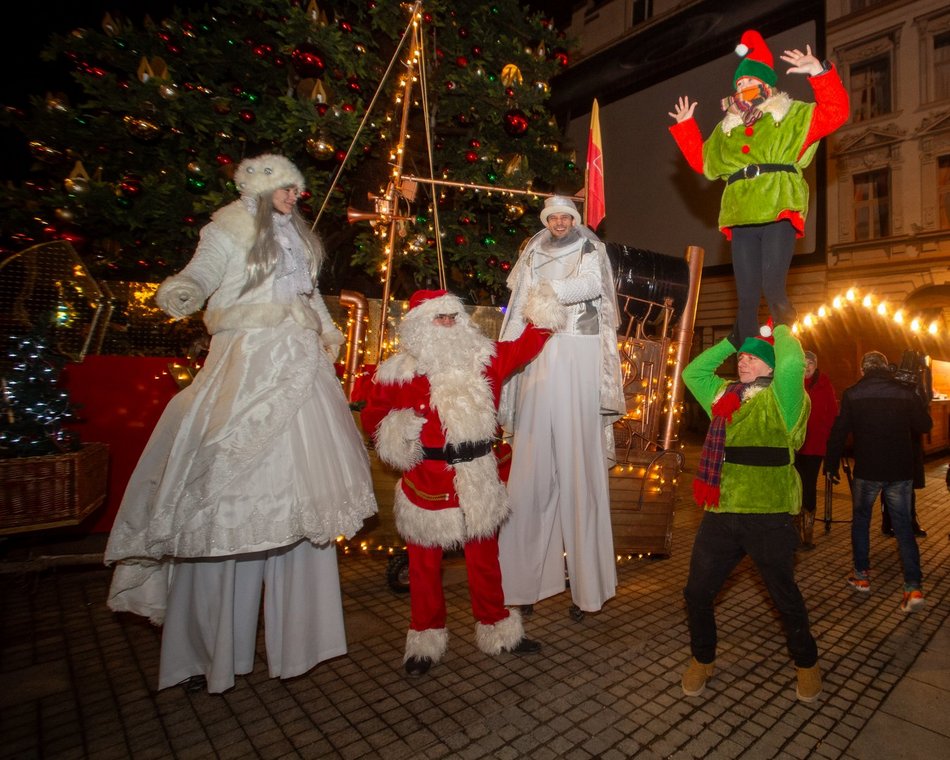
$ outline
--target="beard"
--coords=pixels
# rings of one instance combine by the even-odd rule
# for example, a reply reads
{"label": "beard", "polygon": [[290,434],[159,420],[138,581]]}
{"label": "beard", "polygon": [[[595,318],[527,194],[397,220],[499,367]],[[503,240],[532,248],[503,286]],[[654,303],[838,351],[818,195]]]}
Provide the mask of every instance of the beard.
{"label": "beard", "polygon": [[495,343],[481,333],[464,312],[459,312],[453,326],[439,326],[427,321],[411,326],[400,334],[401,347],[416,360],[416,371],[428,378],[431,391],[430,403],[439,414],[448,443],[487,440],[495,435],[497,425],[494,395],[484,371],[495,354]]}

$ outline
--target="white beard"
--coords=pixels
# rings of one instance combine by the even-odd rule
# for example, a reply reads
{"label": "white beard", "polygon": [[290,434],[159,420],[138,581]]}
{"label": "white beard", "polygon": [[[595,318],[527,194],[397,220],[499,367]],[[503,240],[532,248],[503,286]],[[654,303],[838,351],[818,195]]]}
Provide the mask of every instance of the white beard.
{"label": "white beard", "polygon": [[430,403],[440,416],[447,443],[456,444],[490,439],[495,435],[497,424],[493,393],[483,372],[495,353],[494,343],[480,332],[465,314],[458,314],[455,326],[420,325],[423,329],[410,336],[403,336],[403,346],[417,361],[416,371],[428,378],[431,390]]}

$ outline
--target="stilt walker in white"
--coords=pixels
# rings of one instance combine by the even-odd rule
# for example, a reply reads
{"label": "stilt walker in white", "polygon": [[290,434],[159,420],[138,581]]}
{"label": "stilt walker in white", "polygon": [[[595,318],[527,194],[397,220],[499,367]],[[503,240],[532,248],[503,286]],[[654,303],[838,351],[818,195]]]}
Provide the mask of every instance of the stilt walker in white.
{"label": "stilt walker in white", "polygon": [[172,399],[158,423],[128,485],[106,548],[105,563],[117,563],[107,603],[113,610],[133,612],[163,626],[159,689],[178,684],[215,693],[232,688],[236,674],[248,674],[253,668],[262,593],[269,676],[287,678],[303,674],[319,662],[347,652],[334,538],[354,535],[376,509],[368,457],[332,365],[344,337],[334,325],[316,285],[324,250],[295,208],[305,180],[296,166],[283,156],[268,154],[242,161],[234,176],[241,198],[217,211],[203,231],[195,254],[185,270],[162,283],[155,301],[176,319],[197,311],[208,300],[203,320],[212,336],[208,358],[192,383]]}
{"label": "stilt walker in white", "polygon": [[513,457],[508,484],[512,513],[500,529],[499,548],[506,604],[526,607],[565,590],[565,561],[573,603],[572,616],[580,620],[585,612],[597,612],[616,592],[616,570],[609,510],[608,469],[615,459],[612,425],[625,411],[617,339],[618,313],[613,276],[604,244],[584,225],[571,198],[549,196],[539,217],[546,228],[527,241],[507,283],[512,292],[500,339],[512,340],[524,329],[523,308],[527,292],[536,286],[551,291],[568,310],[568,324],[548,341],[538,358],[506,383],[501,404],[501,422],[512,435]]}

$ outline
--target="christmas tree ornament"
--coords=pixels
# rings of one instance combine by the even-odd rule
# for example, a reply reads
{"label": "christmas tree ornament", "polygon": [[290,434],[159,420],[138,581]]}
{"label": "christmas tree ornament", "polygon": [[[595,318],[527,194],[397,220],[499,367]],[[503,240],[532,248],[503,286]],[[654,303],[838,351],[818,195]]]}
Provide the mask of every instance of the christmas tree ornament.
{"label": "christmas tree ornament", "polygon": [[486,261],[489,267],[496,268],[499,262],[497,257],[492,255],[488,257]]}
{"label": "christmas tree ornament", "polygon": [[55,209],[55,215],[58,221],[66,223],[74,221],[75,216],[74,211],[68,208],[61,207]]}
{"label": "christmas tree ornament", "polygon": [[320,161],[328,160],[333,157],[336,149],[334,145],[328,141],[326,137],[323,133],[309,136],[306,140],[304,144],[309,155]]}
{"label": "christmas tree ornament", "polygon": [[144,56],[140,60],[137,72],[137,76],[140,82],[144,84],[156,79],[161,80],[166,80],[169,78],[167,65],[163,59],[157,56],[150,59]]}
{"label": "christmas tree ornament", "polygon": [[510,261],[501,261],[500,263],[500,267],[502,271],[507,272],[510,270],[512,265]]}
{"label": "christmas tree ornament", "polygon": [[481,241],[482,245],[486,247],[490,247],[496,245],[496,240],[491,234],[487,234],[482,237]]}
{"label": "christmas tree ornament", "polygon": [[308,43],[301,43],[291,52],[291,62],[294,69],[298,76],[302,78],[317,78],[322,75],[326,67],[325,59],[319,48],[312,44]]}
{"label": "christmas tree ornament", "polygon": [[81,161],[76,161],[72,170],[68,176],[64,181],[65,190],[72,195],[82,195],[88,192],[90,188],[90,177]]}
{"label": "christmas tree ornament", "polygon": [[203,169],[199,161],[191,161],[186,164],[186,170],[189,174],[198,175],[203,175]]}
{"label": "christmas tree ornament", "polygon": [[159,125],[149,119],[129,114],[123,117],[123,122],[129,134],[133,137],[144,142],[150,142],[158,139],[161,135],[161,129]]}
{"label": "christmas tree ornament", "polygon": [[516,221],[522,217],[526,211],[524,204],[518,201],[513,201],[505,205],[504,217],[507,221],[512,222]]}
{"label": "christmas tree ornament", "polygon": [[529,121],[527,115],[519,109],[510,109],[503,114],[503,128],[508,135],[514,137],[521,137],[528,131]]}
{"label": "christmas tree ornament", "polygon": [[160,96],[166,100],[173,100],[178,97],[179,93],[177,86],[171,83],[163,82],[157,88]]}
{"label": "christmas tree ornament", "polygon": [[557,63],[562,67],[568,67],[570,60],[567,51],[562,48],[557,48],[553,51],[552,56]]}
{"label": "christmas tree ornament", "polygon": [[207,186],[206,180],[199,176],[191,175],[186,178],[186,188],[191,192],[195,194],[203,194]]}
{"label": "christmas tree ornament", "polygon": [[451,92],[455,90],[457,86],[455,80],[445,80],[445,87],[447,91]]}
{"label": "christmas tree ornament", "polygon": [[319,7],[315,0],[310,0],[307,6],[306,15],[313,25],[317,27],[324,27],[328,25],[328,19],[326,13],[321,9]]}
{"label": "christmas tree ornament", "polygon": [[477,152],[473,150],[465,152],[465,158],[466,162],[470,163],[474,163],[479,160],[479,156]]}
{"label": "christmas tree ornament", "polygon": [[463,68],[467,67],[469,62],[467,57],[461,55],[456,57],[456,64],[459,68]]}
{"label": "christmas tree ornament", "polygon": [[510,87],[514,85],[519,85],[523,83],[523,76],[518,66],[512,63],[508,63],[502,68],[501,77],[501,81],[506,87]]}
{"label": "christmas tree ornament", "polygon": [[130,174],[126,174],[115,187],[115,192],[118,197],[130,200],[134,200],[141,196],[143,189],[142,179],[136,175]]}
{"label": "christmas tree ornament", "polygon": [[463,246],[467,243],[465,236],[459,233],[455,235],[454,241],[456,246]]}
{"label": "christmas tree ornament", "polygon": [[535,88],[541,92],[546,95],[550,92],[550,86],[547,82],[541,81],[537,81],[533,84],[535,84]]}
{"label": "christmas tree ornament", "polygon": [[246,124],[253,124],[256,120],[256,115],[254,111],[250,109],[243,109],[238,112],[238,116],[240,120]]}
{"label": "christmas tree ornament", "polygon": [[315,103],[329,104],[329,97],[322,79],[316,79],[308,78],[300,80],[297,85],[296,90],[298,99]]}

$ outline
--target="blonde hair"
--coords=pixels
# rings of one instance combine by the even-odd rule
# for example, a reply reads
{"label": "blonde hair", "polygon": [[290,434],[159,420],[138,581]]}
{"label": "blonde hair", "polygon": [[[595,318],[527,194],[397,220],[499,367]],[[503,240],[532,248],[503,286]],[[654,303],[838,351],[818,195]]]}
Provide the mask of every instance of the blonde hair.
{"label": "blonde hair", "polygon": [[[275,211],[272,200],[273,190],[256,197],[255,238],[247,257],[245,283],[241,291],[241,296],[256,287],[273,271],[280,254],[280,247],[275,236],[273,217]],[[324,247],[318,236],[314,234],[295,206],[290,213],[292,225],[300,237],[307,255],[308,263],[308,270],[312,284],[316,286],[317,280],[325,255]]]}

